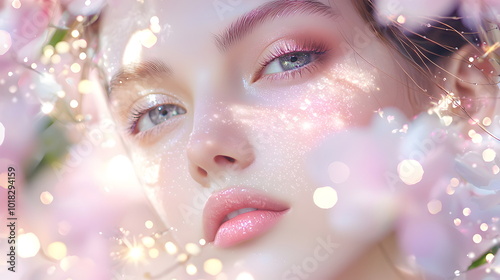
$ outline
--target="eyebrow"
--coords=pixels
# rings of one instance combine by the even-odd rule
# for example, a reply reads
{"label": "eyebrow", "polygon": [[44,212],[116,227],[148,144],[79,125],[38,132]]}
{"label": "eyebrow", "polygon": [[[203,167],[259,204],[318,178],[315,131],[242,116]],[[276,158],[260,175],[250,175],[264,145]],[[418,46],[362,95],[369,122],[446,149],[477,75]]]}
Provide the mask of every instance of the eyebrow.
{"label": "eyebrow", "polygon": [[118,72],[113,76],[109,84],[108,93],[109,96],[117,89],[124,86],[131,81],[147,78],[155,77],[162,78],[166,75],[171,75],[172,71],[166,64],[161,61],[157,60],[148,60],[137,63],[131,64],[125,66]]}
{"label": "eyebrow", "polygon": [[[226,29],[221,35],[215,36],[216,45],[218,49],[224,52],[239,40],[246,36],[257,26],[274,19],[289,16],[306,14],[315,15],[319,15],[330,18],[334,18],[339,15],[338,11],[332,7],[324,4],[315,0],[278,0],[264,4],[249,12],[241,16]],[[108,96],[112,96],[113,92],[131,82],[131,81],[143,79],[146,77],[154,77],[163,78],[167,75],[172,75],[172,70],[165,63],[159,60],[149,60],[127,65],[126,65],[115,74],[111,79],[108,88]]]}
{"label": "eyebrow", "polygon": [[279,0],[264,4],[249,12],[241,16],[222,33],[219,35],[215,35],[216,45],[221,52],[225,52],[234,44],[250,33],[255,27],[262,24],[267,21],[274,20],[274,19],[288,16],[306,14],[316,14],[327,17],[334,18],[340,13],[332,7],[320,2],[312,0],[296,1],[298,0]]}

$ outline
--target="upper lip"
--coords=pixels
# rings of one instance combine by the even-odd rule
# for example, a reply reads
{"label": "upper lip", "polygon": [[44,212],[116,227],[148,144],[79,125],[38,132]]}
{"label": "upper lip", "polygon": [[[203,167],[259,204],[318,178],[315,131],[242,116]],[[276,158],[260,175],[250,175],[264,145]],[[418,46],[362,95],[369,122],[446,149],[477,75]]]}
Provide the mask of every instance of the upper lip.
{"label": "upper lip", "polygon": [[204,208],[203,215],[203,222],[205,237],[208,242],[213,242],[219,228],[223,222],[225,217],[232,212],[240,209],[249,208],[254,208],[261,210],[275,211],[277,212],[289,209],[288,205],[285,203],[276,199],[269,197],[269,195],[255,189],[239,187],[233,187],[213,193],[209,198]]}

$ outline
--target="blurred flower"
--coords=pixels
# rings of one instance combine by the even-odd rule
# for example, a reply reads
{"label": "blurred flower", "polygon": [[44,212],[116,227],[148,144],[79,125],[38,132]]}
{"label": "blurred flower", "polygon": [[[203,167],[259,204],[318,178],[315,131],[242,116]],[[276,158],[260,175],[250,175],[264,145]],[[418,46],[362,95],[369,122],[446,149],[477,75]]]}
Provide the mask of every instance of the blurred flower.
{"label": "blurred flower", "polygon": [[107,1],[105,0],[61,0],[61,4],[64,5],[69,12],[74,15],[78,15],[87,16],[96,14],[105,6]]}
{"label": "blurred flower", "polygon": [[47,39],[48,29],[51,23],[56,18],[57,6],[57,1],[51,0],[26,0],[24,1],[3,1],[5,2],[0,13],[0,30],[4,31],[5,38],[10,37],[11,45],[4,53],[0,58],[0,64],[3,68],[5,60],[13,59],[16,61],[20,61],[26,57],[31,61],[40,53],[43,42]]}
{"label": "blurred flower", "polygon": [[[455,157],[465,141],[454,125],[447,127],[438,116],[423,113],[410,123],[401,113],[388,110],[380,113],[370,127],[355,129],[329,137],[312,155],[309,165],[312,176],[321,186],[332,186],[337,192],[339,200],[331,210],[331,222],[333,228],[362,236],[369,232],[375,242],[392,230],[396,231],[400,245],[405,255],[412,258],[429,279],[453,278],[458,272],[464,273],[475,259],[492,247],[498,235],[500,206],[500,177],[494,173],[495,162],[484,163],[482,152],[488,147],[497,148],[486,143],[481,148],[474,144],[468,147],[469,154]],[[341,170],[348,170],[348,175],[339,177]],[[488,161],[492,157],[486,153]]]}
{"label": "blurred flower", "polygon": [[416,1],[410,0],[402,0],[398,1],[388,0],[375,0],[376,13],[375,18],[381,25],[389,25],[395,23],[403,28],[406,32],[413,32],[431,25],[436,21],[442,20],[442,18],[450,16],[453,11],[457,8],[464,22],[474,29],[478,27],[477,23],[481,23],[482,19],[486,19],[500,24],[500,0],[443,0],[439,1],[427,0]]}

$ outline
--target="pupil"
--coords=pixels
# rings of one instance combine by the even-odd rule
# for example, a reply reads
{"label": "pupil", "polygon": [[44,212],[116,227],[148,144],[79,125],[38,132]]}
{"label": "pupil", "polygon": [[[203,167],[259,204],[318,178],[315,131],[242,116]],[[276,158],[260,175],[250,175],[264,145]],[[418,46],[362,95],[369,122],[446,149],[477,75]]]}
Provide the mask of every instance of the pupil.
{"label": "pupil", "polygon": [[312,57],[310,53],[306,52],[298,52],[296,53],[290,54],[283,56],[279,58],[279,61],[283,70],[287,71],[300,68],[303,67],[312,62]]}
{"label": "pupil", "polygon": [[168,115],[168,111],[165,107],[161,106],[160,106],[158,110],[159,110],[161,115],[163,116]]}

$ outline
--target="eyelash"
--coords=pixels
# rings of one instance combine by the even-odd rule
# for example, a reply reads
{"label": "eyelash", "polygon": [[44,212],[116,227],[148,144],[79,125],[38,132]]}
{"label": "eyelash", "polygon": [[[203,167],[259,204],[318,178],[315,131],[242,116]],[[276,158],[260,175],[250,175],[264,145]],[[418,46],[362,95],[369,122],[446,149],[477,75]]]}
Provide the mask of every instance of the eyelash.
{"label": "eyelash", "polygon": [[[128,134],[138,138],[138,140],[152,138],[156,135],[161,132],[162,126],[164,123],[159,124],[149,129],[142,131],[137,131],[137,127],[141,118],[146,115],[153,109],[159,106],[170,104],[174,104],[178,106],[183,107],[183,106],[169,98],[165,98],[160,94],[154,94],[150,96],[157,96],[155,101],[151,103],[147,102],[136,102],[130,110],[129,116],[126,124],[125,129]],[[159,93],[163,90],[158,90]]]}
{"label": "eyelash", "polygon": [[[322,42],[318,42],[310,39],[299,41],[287,41],[281,42],[273,48],[273,50],[259,63],[260,67],[252,82],[255,82],[260,79],[263,78],[270,80],[291,79],[295,78],[298,74],[300,78],[304,73],[304,71],[311,72],[317,68],[317,63],[322,61],[326,53],[330,50],[326,43]],[[297,69],[285,71],[284,72],[264,75],[262,73],[267,66],[276,59],[288,54],[297,53],[301,53],[310,53],[318,56],[318,58],[305,66]]]}

